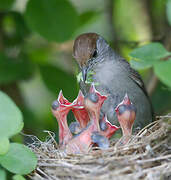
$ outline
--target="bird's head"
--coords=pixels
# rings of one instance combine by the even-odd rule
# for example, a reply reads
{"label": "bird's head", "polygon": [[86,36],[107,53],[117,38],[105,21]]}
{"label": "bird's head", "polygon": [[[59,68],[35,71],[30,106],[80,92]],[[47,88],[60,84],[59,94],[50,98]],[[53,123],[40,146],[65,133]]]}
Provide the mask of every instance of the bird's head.
{"label": "bird's head", "polygon": [[116,113],[118,116],[122,116],[123,114],[127,112],[131,112],[135,114],[136,114],[136,108],[135,107],[130,100],[127,94],[128,93],[126,93],[122,102],[119,104],[118,105],[115,109]]}
{"label": "bird's head", "polygon": [[51,106],[52,114],[53,112],[54,116],[58,116],[62,114],[63,114],[67,115],[70,110],[73,106],[73,103],[71,103],[63,96],[62,89],[59,93],[57,100],[54,101]]}
{"label": "bird's head", "polygon": [[132,103],[129,98],[127,94],[126,94],[123,100],[115,109],[117,116],[119,122],[124,136],[130,136],[132,134],[132,130],[133,124],[135,120],[136,116],[136,108]]}
{"label": "bird's head", "polygon": [[86,109],[97,111],[100,111],[101,107],[106,99],[107,99],[107,95],[104,95],[100,94],[100,92],[96,90],[94,83],[92,83],[90,89],[89,88],[89,93],[85,96],[84,101],[84,105]]}
{"label": "bird's head", "polygon": [[104,46],[103,45],[108,47],[108,46],[105,40],[99,35],[95,33],[84,33],[86,34],[81,34],[81,35],[77,37],[74,43],[73,50],[73,56],[76,60],[82,72],[83,81],[85,82],[87,77],[88,71],[91,70],[94,65],[100,61],[102,57],[102,52],[106,49],[102,47]]}

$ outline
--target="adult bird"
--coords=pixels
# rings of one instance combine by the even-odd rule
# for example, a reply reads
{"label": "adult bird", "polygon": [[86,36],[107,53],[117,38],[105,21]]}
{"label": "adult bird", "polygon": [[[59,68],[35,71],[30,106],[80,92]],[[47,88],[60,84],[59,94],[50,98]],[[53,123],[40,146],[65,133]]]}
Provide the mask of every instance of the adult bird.
{"label": "adult bird", "polygon": [[74,43],[73,50],[73,56],[76,60],[82,72],[82,80],[80,80],[80,87],[84,95],[88,94],[89,88],[89,84],[86,83],[87,76],[91,73],[91,80],[96,86],[96,88],[101,94],[108,95],[108,99],[104,103],[102,107],[101,112],[102,116],[106,113],[108,120],[112,123],[117,123],[117,119],[115,109],[117,105],[121,102],[127,92],[130,99],[135,106],[137,110],[135,124],[134,122],[134,127],[143,127],[152,121],[153,117],[153,113],[152,106],[143,82],[138,72],[131,68],[129,63],[123,58],[116,53],[114,51],[105,40],[103,37],[95,33],[85,33],[77,37]]}

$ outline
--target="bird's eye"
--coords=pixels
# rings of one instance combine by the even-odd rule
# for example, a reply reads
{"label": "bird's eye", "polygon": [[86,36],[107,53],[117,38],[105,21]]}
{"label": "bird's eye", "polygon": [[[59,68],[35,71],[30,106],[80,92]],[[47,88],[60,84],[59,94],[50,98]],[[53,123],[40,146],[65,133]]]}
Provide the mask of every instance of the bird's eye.
{"label": "bird's eye", "polygon": [[92,55],[93,58],[96,58],[97,56],[97,50],[95,49]]}

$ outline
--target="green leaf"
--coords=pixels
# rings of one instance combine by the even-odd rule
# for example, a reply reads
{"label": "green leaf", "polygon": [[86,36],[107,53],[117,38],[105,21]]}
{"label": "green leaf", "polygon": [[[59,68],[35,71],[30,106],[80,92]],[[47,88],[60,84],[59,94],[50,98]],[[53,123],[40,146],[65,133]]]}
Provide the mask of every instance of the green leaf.
{"label": "green leaf", "polygon": [[13,177],[13,180],[26,180],[23,176],[16,174],[18,175],[14,175]]}
{"label": "green leaf", "polygon": [[11,11],[13,12],[8,12],[8,13],[3,19],[3,25],[4,41],[3,41],[6,46],[11,46],[20,45],[25,42],[25,39],[28,35],[29,37],[30,32],[27,26],[26,25],[25,19],[24,19],[23,15],[17,12]]}
{"label": "green leaf", "polygon": [[98,13],[94,11],[88,11],[83,13],[82,13],[79,18],[79,25],[81,26],[86,24],[90,21],[96,16],[98,15]]}
{"label": "green leaf", "polygon": [[7,153],[9,149],[10,146],[9,139],[5,137],[4,138],[0,138],[0,155],[3,155]]}
{"label": "green leaf", "polygon": [[5,84],[13,82],[17,80],[24,79],[25,79],[29,78],[32,72],[31,66],[29,62],[30,61],[25,60],[11,59],[7,57],[3,54],[0,54],[0,84]]}
{"label": "green leaf", "polygon": [[167,0],[166,11],[168,20],[170,25],[171,25],[171,0]]}
{"label": "green leaf", "polygon": [[162,82],[168,86],[171,87],[171,59],[168,59],[170,60],[160,62],[154,66],[154,71],[155,73]]}
{"label": "green leaf", "polygon": [[69,1],[65,0],[49,0],[51,1],[45,0],[29,0],[28,4],[27,5],[25,14],[25,18],[30,28],[34,31],[38,33],[47,39],[53,41],[62,42],[68,40],[76,29],[78,25],[78,15],[75,9]]}
{"label": "green leaf", "polygon": [[170,88],[161,82],[160,81],[157,85],[157,86],[154,92],[151,97],[152,103],[153,103],[153,107],[157,113],[157,114],[161,114],[166,113],[171,111],[169,111],[171,108],[171,92]]}
{"label": "green leaf", "polygon": [[140,60],[130,60],[130,63],[131,67],[137,70],[146,69],[146,68],[150,68],[153,64],[149,62],[145,62]]}
{"label": "green leaf", "polygon": [[37,159],[35,155],[29,148],[24,145],[16,143],[11,143],[9,151],[4,155],[2,156],[0,156],[0,164],[9,171],[13,173],[20,174],[27,174],[34,170],[36,166],[37,162]]}
{"label": "green leaf", "polygon": [[14,103],[7,95],[0,91],[0,136],[1,138],[6,137],[10,137],[20,132],[23,127],[23,118],[21,112],[17,106]]}
{"label": "green leaf", "polygon": [[136,60],[140,60],[146,62],[151,63],[151,60],[153,64],[160,60],[162,58],[169,56],[171,53],[170,53],[164,48],[162,44],[158,43],[151,43],[135,49],[130,53],[130,55],[131,57]]}
{"label": "green leaf", "polygon": [[6,180],[6,172],[2,169],[0,167],[0,180]]}
{"label": "green leaf", "polygon": [[6,10],[10,9],[13,4],[15,1],[16,0],[0,0],[0,11]]}
{"label": "green leaf", "polygon": [[77,84],[76,79],[72,74],[68,74],[68,73],[56,67],[49,65],[40,65],[40,72],[43,79],[48,89],[52,91],[52,92],[56,94],[62,89],[64,94],[64,96],[69,97],[67,98],[72,99],[76,97],[77,93]]}

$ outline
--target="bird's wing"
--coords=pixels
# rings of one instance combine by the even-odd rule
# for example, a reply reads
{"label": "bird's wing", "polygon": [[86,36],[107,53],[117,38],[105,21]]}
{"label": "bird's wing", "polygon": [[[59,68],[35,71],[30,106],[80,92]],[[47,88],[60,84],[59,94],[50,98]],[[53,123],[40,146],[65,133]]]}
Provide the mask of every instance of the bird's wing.
{"label": "bird's wing", "polygon": [[146,89],[143,81],[140,75],[136,70],[132,69],[129,63],[127,62],[129,65],[130,77],[142,90],[146,96],[150,104],[152,116],[153,121],[155,119],[154,116],[155,113],[154,112],[152,104]]}
{"label": "bird's wing", "polygon": [[122,58],[120,59],[122,62],[122,64],[125,69],[129,72],[129,76],[131,80],[132,79],[137,85],[138,86],[140,87],[146,96],[150,104],[151,108],[152,115],[153,121],[154,119],[154,113],[151,101],[147,92],[143,81],[140,75],[137,71],[132,68],[131,68],[130,64],[124,59]]}
{"label": "bird's wing", "polygon": [[136,70],[132,69],[129,63],[124,59],[122,59],[122,64],[124,67],[129,73],[129,77],[141,88],[145,95],[146,95],[149,99],[148,94],[145,87],[144,83],[140,75]]}
{"label": "bird's wing", "polygon": [[130,69],[130,77],[143,91],[146,95],[147,97],[148,95],[148,94],[145,87],[144,82],[143,82],[141,77],[138,72],[131,68]]}

